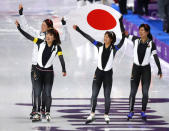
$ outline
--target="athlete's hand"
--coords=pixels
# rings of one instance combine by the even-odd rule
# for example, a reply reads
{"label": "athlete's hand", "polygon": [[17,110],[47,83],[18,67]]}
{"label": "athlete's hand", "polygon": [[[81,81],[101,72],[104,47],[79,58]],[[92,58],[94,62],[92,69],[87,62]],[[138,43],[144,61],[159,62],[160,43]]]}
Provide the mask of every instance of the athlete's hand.
{"label": "athlete's hand", "polygon": [[66,22],[63,16],[61,20],[62,24],[62,25],[66,25]]}
{"label": "athlete's hand", "polygon": [[158,73],[159,78],[161,79],[162,77],[162,72],[163,71],[159,70]]}
{"label": "athlete's hand", "polygon": [[160,73],[158,72],[159,79],[163,78],[162,77],[162,73]]}
{"label": "athlete's hand", "polygon": [[17,19],[15,22],[15,23],[17,27],[20,25]]}
{"label": "athlete's hand", "polygon": [[62,74],[65,78],[66,74],[67,76],[66,72],[62,72]]}
{"label": "athlete's hand", "polygon": [[23,15],[23,8],[22,4],[19,4],[19,14],[22,15]]}
{"label": "athlete's hand", "polygon": [[160,79],[164,76],[161,74],[159,75],[158,75]]}
{"label": "athlete's hand", "polygon": [[73,29],[75,29],[76,30],[78,26],[77,25],[73,25]]}
{"label": "athlete's hand", "polygon": [[129,35],[128,31],[124,31],[125,36],[128,36]]}
{"label": "athlete's hand", "polygon": [[23,5],[21,4],[19,4],[19,10],[23,9]]}

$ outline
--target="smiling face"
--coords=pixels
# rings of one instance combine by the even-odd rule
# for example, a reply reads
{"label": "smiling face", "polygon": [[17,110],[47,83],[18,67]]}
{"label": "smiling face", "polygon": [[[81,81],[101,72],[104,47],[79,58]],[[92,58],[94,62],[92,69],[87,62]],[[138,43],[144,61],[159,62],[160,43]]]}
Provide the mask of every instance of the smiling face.
{"label": "smiling face", "polygon": [[47,33],[46,36],[46,38],[45,38],[47,42],[48,43],[52,43],[55,39],[53,34],[49,33]]}
{"label": "smiling face", "polygon": [[139,34],[141,38],[147,38],[149,32],[146,31],[144,27],[141,27],[139,30]]}
{"label": "smiling face", "polygon": [[107,33],[105,33],[104,38],[104,43],[107,44],[111,44],[112,40]]}
{"label": "smiling face", "polygon": [[48,27],[46,23],[44,21],[41,26],[41,32],[46,32],[48,29]]}

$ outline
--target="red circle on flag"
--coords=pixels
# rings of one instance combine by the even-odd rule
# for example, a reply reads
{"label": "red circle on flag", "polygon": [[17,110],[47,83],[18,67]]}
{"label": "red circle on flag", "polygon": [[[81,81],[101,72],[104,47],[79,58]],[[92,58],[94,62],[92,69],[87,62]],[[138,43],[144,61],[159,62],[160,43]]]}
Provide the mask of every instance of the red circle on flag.
{"label": "red circle on flag", "polygon": [[92,27],[98,30],[109,30],[115,27],[117,23],[114,17],[108,12],[104,10],[100,9],[97,9],[93,10],[88,14],[87,19],[88,24]]}

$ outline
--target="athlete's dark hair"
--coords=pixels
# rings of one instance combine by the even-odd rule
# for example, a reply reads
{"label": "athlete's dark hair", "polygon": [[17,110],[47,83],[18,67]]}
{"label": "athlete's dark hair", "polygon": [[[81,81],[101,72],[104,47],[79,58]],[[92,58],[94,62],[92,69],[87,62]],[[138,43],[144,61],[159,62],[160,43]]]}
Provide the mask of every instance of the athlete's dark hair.
{"label": "athlete's dark hair", "polygon": [[48,28],[53,28],[53,21],[50,19],[46,19],[42,22],[45,22]]}
{"label": "athlete's dark hair", "polygon": [[58,45],[61,44],[60,37],[58,31],[56,29],[52,28],[52,29],[47,30],[47,34],[49,34],[53,35],[55,40],[53,42],[54,45]]}
{"label": "athlete's dark hair", "polygon": [[139,26],[139,30],[142,26],[146,32],[150,32],[149,33],[147,36],[151,41],[153,39],[152,35],[150,31],[150,26],[147,24],[142,24]]}
{"label": "athlete's dark hair", "polygon": [[116,36],[114,32],[112,31],[107,31],[106,30],[105,35],[107,34],[110,39],[112,40],[111,42],[113,45],[116,41]]}

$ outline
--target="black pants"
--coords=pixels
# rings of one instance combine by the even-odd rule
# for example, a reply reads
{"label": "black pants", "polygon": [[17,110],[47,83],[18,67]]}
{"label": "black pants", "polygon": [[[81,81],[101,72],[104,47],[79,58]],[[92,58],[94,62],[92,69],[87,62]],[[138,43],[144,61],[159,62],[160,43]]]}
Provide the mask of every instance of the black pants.
{"label": "black pants", "polygon": [[95,110],[97,103],[97,99],[102,83],[103,83],[104,92],[105,102],[105,114],[108,114],[109,113],[111,100],[110,97],[112,86],[112,76],[113,72],[112,70],[108,71],[101,71],[101,70],[97,68],[95,72],[95,75],[93,81],[92,90],[91,105],[91,111],[94,112],[95,112]]}
{"label": "black pants", "polygon": [[138,88],[140,81],[141,79],[142,89],[142,95],[143,93],[142,102],[142,111],[146,111],[146,109],[148,101],[148,93],[150,85],[151,77],[151,69],[150,65],[144,66],[138,66],[134,64],[133,65],[131,80],[131,90],[129,99],[130,111],[134,111],[135,98]]}
{"label": "black pants", "polygon": [[119,4],[120,12],[123,14],[127,14],[127,0],[118,0]]}
{"label": "black pants", "polygon": [[44,87],[42,90],[41,101],[42,101],[41,105],[42,103],[42,109],[45,110],[46,102],[46,93]]}
{"label": "black pants", "polygon": [[[35,95],[34,90],[34,81],[36,78],[36,65],[32,65],[31,71],[31,75],[32,89],[32,103],[33,109],[31,110],[36,111]],[[42,91],[42,95],[40,100],[39,98],[39,103],[43,102],[42,103],[42,109],[45,109],[45,105],[46,105],[45,101],[46,97],[45,99],[46,95],[44,89]],[[40,108],[39,106],[38,108]]]}
{"label": "black pants", "polygon": [[34,87],[34,79],[35,75],[36,65],[32,65],[31,71],[31,75],[32,89],[32,103],[33,109],[31,110],[36,111],[36,104],[34,98],[35,100]]}
{"label": "black pants", "polygon": [[149,0],[138,0],[138,8],[137,12],[139,15],[143,15],[144,14],[148,15],[148,8]]}
{"label": "black pants", "polygon": [[37,69],[36,70],[36,77],[34,81],[34,93],[35,99],[36,111],[39,112],[40,112],[41,100],[41,96],[42,90],[44,91],[45,95],[45,102],[46,112],[50,112],[51,102],[52,102],[51,93],[53,84],[54,76],[54,72],[52,71],[44,71]]}

